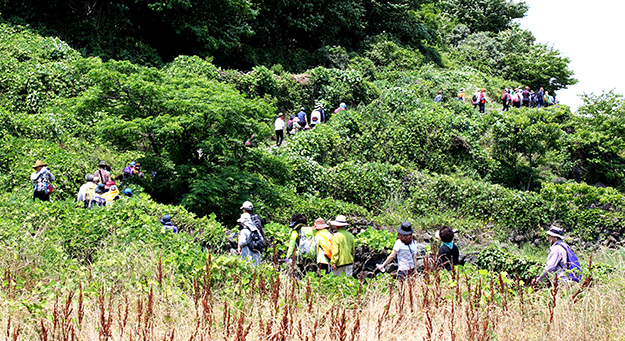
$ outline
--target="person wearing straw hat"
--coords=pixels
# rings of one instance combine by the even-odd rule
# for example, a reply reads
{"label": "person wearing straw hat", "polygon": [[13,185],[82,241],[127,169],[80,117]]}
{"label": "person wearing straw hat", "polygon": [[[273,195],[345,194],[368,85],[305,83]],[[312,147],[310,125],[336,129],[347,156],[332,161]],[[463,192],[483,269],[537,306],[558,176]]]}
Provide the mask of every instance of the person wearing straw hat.
{"label": "person wearing straw hat", "polygon": [[377,267],[380,271],[384,271],[385,266],[397,256],[398,262],[398,267],[397,278],[401,280],[414,273],[416,261],[416,257],[419,255],[419,251],[413,237],[414,232],[410,222],[403,222],[397,230],[397,240],[396,240],[391,253],[383,263],[378,265]]}
{"label": "person wearing straw hat", "polygon": [[33,188],[34,192],[33,196],[33,200],[38,199],[42,201],[50,201],[50,194],[52,190],[51,182],[55,182],[55,177],[49,170],[46,163],[42,162],[41,160],[37,160],[35,164],[31,167],[35,170],[30,176],[31,180],[33,183]]}
{"label": "person wearing straw hat", "polygon": [[352,276],[355,251],[354,236],[347,230],[347,226],[349,226],[344,215],[338,215],[334,221],[330,221],[330,224],[338,229],[332,238],[332,248],[331,263],[332,273],[337,276],[338,276],[344,273],[348,276]]}
{"label": "person wearing straw hat", "polygon": [[328,229],[329,225],[326,224],[323,218],[317,218],[314,223],[313,228],[316,232],[314,237],[315,243],[317,246],[317,258],[316,260],[318,268],[318,274],[325,273],[323,274],[328,274],[331,272],[330,261],[332,253],[332,241],[333,235]]}
{"label": "person wearing straw hat", "polygon": [[[547,233],[550,246],[549,252],[544,270],[541,275],[535,278],[532,283],[534,285],[538,283],[551,274],[555,273],[559,281],[566,281],[570,278],[578,282],[581,275],[581,268],[576,256],[564,241],[563,233],[563,229],[557,226],[552,225]],[[567,273],[570,268],[569,266],[569,262],[574,263],[580,273],[576,274],[571,274]]]}

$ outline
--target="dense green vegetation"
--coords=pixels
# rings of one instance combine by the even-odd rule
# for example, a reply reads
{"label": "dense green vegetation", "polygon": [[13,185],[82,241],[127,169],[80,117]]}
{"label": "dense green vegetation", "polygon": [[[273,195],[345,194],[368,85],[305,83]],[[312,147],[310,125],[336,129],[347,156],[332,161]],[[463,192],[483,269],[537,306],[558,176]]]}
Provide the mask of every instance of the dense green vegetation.
{"label": "dense green vegetation", "polygon": [[[346,213],[356,224],[391,228],[408,219],[419,231],[432,231],[444,223],[460,230],[461,234],[487,233],[501,240],[531,243],[543,236],[544,227],[558,221],[577,243],[616,245],[625,227],[624,98],[614,93],[584,96],[585,105],[575,114],[567,106],[499,112],[499,95],[503,87],[524,85],[554,91],[575,83],[568,59],[550,46],[535,43],[533,35],[512,22],[526,13],[527,5],[504,0],[455,1],[368,1],[265,2],[236,0],[220,2],[153,1],[63,2],[0,2],[0,180],[1,244],[26,264],[38,264],[22,276],[24,283],[50,275],[61,281],[81,278],[102,265],[123,268],[124,255],[157,256],[180,273],[180,286],[191,286],[184,276],[196,276],[205,262],[205,249],[222,252],[226,227],[233,227],[242,201],[253,200],[258,212],[272,224],[275,239],[286,239],[282,226],[294,212],[327,219]],[[85,176],[101,159],[110,162],[116,175],[131,160],[139,161],[148,177],[129,181],[138,196],[105,209],[80,210],[72,201]],[[295,114],[302,105],[309,111],[316,102],[324,105],[330,121],[297,135],[278,148],[271,148],[275,113]],[[31,203],[30,165],[37,159],[45,160],[58,178],[52,203]],[[459,88],[465,88],[468,98],[478,88],[486,88],[489,102],[485,115],[454,99]],[[393,235],[370,231],[359,237],[359,243],[387,249]],[[172,214],[183,234],[160,234],[157,219],[164,213]],[[246,149],[244,141],[254,133],[260,147]],[[442,104],[431,101],[439,89],[445,93]],[[347,110],[332,114],[341,101],[347,104]],[[484,17],[482,7],[500,15]]]}

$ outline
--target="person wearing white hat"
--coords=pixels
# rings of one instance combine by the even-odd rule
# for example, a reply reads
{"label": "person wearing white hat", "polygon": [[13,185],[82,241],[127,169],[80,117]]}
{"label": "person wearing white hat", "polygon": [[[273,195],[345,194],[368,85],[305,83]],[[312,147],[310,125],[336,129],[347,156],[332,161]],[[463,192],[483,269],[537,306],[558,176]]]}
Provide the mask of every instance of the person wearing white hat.
{"label": "person wearing white hat", "polygon": [[238,239],[238,247],[237,252],[244,259],[251,259],[254,265],[259,265],[261,261],[261,254],[263,241],[263,237],[261,236],[257,227],[252,221],[249,213],[243,213],[237,221],[240,227],[240,233]]}
{"label": "person wearing white hat", "polygon": [[[550,245],[551,245],[544,270],[542,274],[533,280],[532,284],[536,284],[546,277],[553,273],[556,273],[559,281],[566,281],[570,278],[566,271],[569,270],[569,259],[568,252],[570,248],[563,240],[563,229],[552,225],[549,231],[546,232]],[[577,261],[576,256],[575,257],[575,261]]]}
{"label": "person wearing white hat", "polygon": [[337,232],[333,234],[332,241],[331,266],[333,275],[340,276],[343,272],[348,276],[352,276],[355,251],[354,236],[345,228],[350,225],[348,224],[344,215],[338,215],[334,221],[330,221],[330,225],[337,227]]}
{"label": "person wearing white hat", "polygon": [[259,215],[254,213],[254,208],[253,204],[249,201],[245,201],[240,208],[241,211],[242,209],[242,213],[249,213],[250,217],[250,218],[254,224],[258,229],[260,233],[263,238],[265,237],[265,233],[264,226],[262,220],[262,219]]}

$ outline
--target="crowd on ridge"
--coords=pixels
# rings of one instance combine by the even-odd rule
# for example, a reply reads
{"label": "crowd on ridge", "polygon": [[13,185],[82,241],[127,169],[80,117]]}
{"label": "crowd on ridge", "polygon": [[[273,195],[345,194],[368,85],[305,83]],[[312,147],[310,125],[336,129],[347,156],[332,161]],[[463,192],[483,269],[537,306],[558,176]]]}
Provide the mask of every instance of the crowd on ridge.
{"label": "crowd on ridge", "polygon": [[[530,108],[539,108],[552,106],[558,103],[555,96],[550,94],[542,87],[537,91],[531,90],[529,86],[524,87],[519,87],[516,89],[513,87],[503,89],[502,94],[500,98],[503,105],[502,111],[508,111],[511,106],[515,108],[527,107]],[[486,88],[478,88],[471,98],[471,102],[475,108],[479,108],[480,113],[485,113],[485,105],[488,101],[486,97]],[[464,88],[460,88],[456,97],[457,101],[465,102],[466,95]],[[443,101],[443,91],[438,91],[438,92],[434,99],[434,102],[439,103]]]}

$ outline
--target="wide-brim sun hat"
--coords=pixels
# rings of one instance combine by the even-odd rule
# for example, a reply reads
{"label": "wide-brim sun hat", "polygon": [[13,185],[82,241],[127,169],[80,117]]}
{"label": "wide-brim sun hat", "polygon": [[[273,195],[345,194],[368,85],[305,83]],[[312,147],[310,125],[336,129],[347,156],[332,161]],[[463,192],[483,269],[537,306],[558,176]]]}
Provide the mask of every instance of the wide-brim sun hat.
{"label": "wide-brim sun hat", "polygon": [[349,223],[347,223],[347,220],[345,216],[343,215],[337,215],[335,219],[336,220],[330,221],[330,225],[339,227],[344,226],[349,226]]}
{"label": "wide-brim sun hat", "polygon": [[329,226],[325,221],[323,218],[317,218],[313,226],[313,229],[318,230],[324,229],[329,227]]}
{"label": "wide-brim sun hat", "polygon": [[37,160],[33,166],[31,167],[33,168],[37,168],[42,166],[46,166],[48,165],[40,160]]}
{"label": "wide-brim sun hat", "polygon": [[107,161],[100,161],[99,164],[99,166],[107,166],[109,165],[105,162]]}
{"label": "wide-brim sun hat", "polygon": [[562,228],[555,226],[552,225],[549,230],[549,231],[545,232],[547,233],[547,235],[555,237],[560,239],[564,239],[563,232],[564,232]]}
{"label": "wide-brim sun hat", "polygon": [[403,222],[400,226],[397,231],[398,234],[403,235],[412,235],[414,232],[410,222]]}

